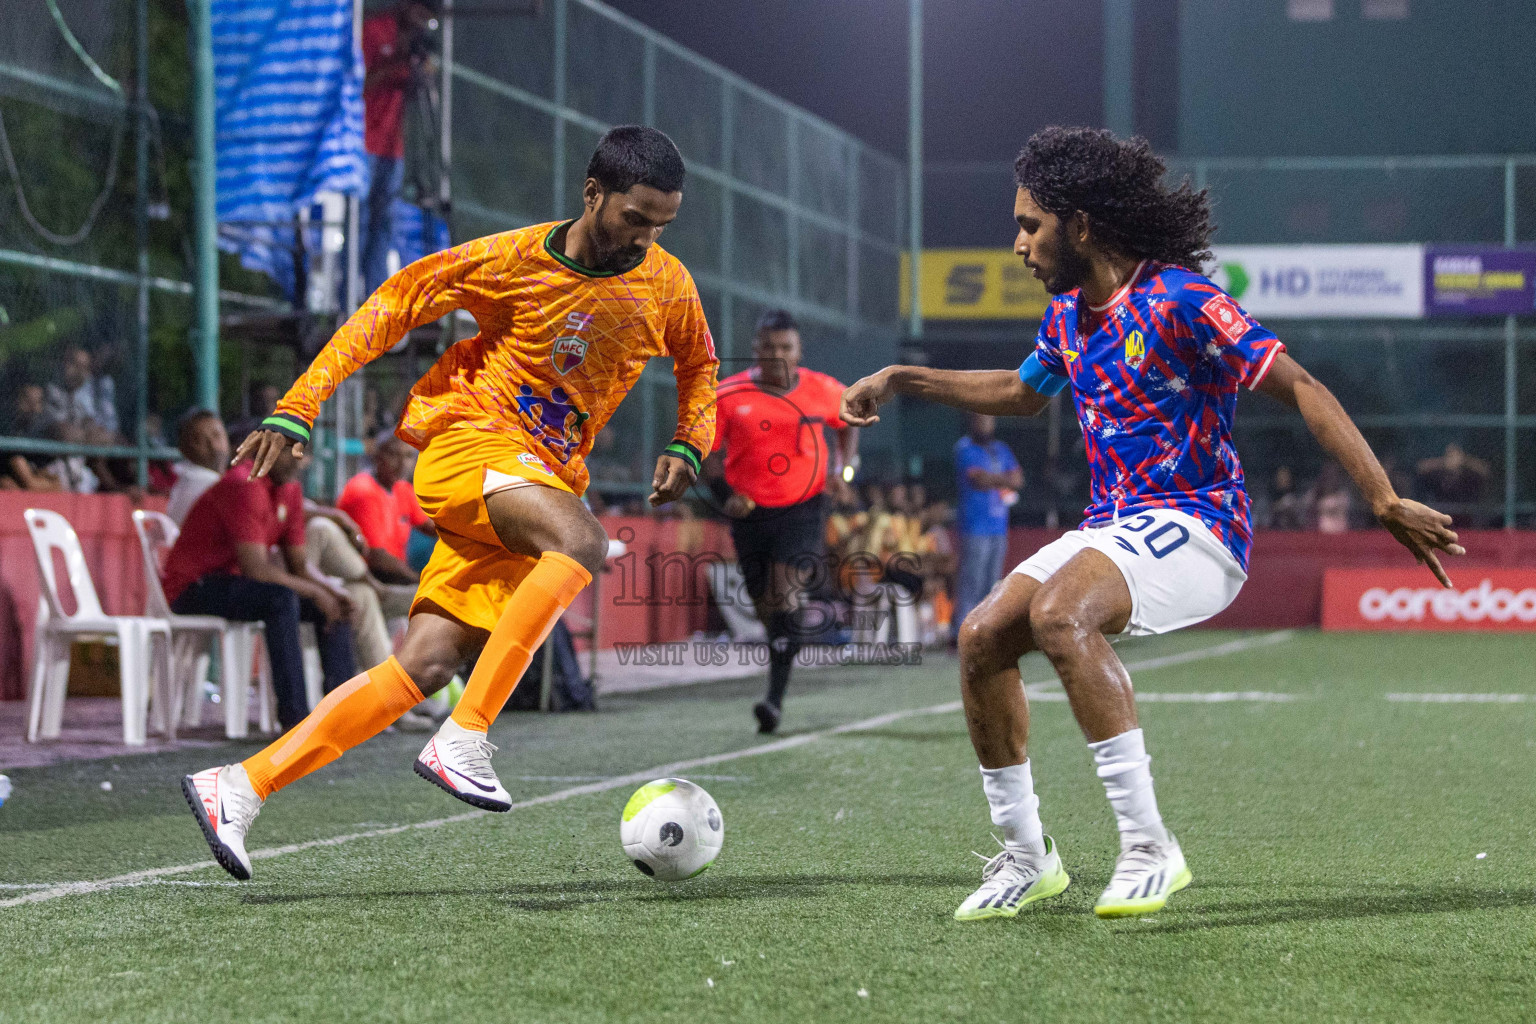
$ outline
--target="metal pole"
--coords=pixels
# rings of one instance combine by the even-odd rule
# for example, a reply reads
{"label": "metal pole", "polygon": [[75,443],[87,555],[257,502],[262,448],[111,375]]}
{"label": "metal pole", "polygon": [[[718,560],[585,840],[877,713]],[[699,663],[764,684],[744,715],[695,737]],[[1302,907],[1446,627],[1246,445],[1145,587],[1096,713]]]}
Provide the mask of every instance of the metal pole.
{"label": "metal pole", "polygon": [[[348,317],[359,308],[363,301],[364,282],[362,278],[361,253],[364,242],[361,231],[361,209],[362,197],[355,195],[347,197],[345,309],[341,311],[342,317]],[[332,442],[333,459],[331,467],[332,497],[339,496],[347,478],[345,458],[345,448],[349,419],[350,393],[357,383],[354,378],[342,382],[331,403],[334,423]],[[353,0],[352,11],[354,52],[361,52],[363,13],[363,0]],[[377,225],[370,224],[371,229],[377,230]]]}
{"label": "metal pole", "polygon": [[1513,159],[1505,161],[1504,174],[1504,242],[1507,247],[1513,247],[1516,243],[1516,165]]}
{"label": "metal pole", "polygon": [[787,227],[787,253],[788,293],[792,301],[800,299],[801,219],[797,212],[800,202],[800,159],[798,121],[793,115],[787,120],[786,133],[786,156],[788,164],[788,197],[795,210],[786,213]]}
{"label": "metal pole", "polygon": [[193,346],[197,372],[197,405],[217,412],[219,408],[219,272],[217,248],[216,201],[215,97],[211,21],[211,0],[188,0],[193,116],[193,157],[190,168],[194,199],[193,240],[195,259],[194,298],[195,310]]}
{"label": "metal pole", "polygon": [[[149,342],[148,179],[149,106],[148,95],[149,46],[148,41],[148,0],[136,0],[135,159],[135,197],[134,214],[137,255],[135,388],[136,444],[142,449],[148,446],[147,409]],[[137,482],[140,487],[148,486],[147,459],[141,454],[136,461]]]}
{"label": "metal pole", "polygon": [[735,277],[733,267],[734,229],[734,190],[731,183],[732,178],[734,138],[734,89],[728,79],[722,79],[721,152],[721,168],[727,176],[721,190],[720,272],[723,283],[721,298],[718,353],[733,373],[737,368],[734,362],[734,289]]}
{"label": "metal pole", "polygon": [[1134,57],[1134,0],[1103,0],[1104,33],[1103,112],[1105,126],[1118,136],[1128,137],[1134,133],[1133,75]]}
{"label": "metal pole", "polygon": [[[1517,376],[1518,355],[1517,344],[1517,317],[1509,314],[1505,321],[1505,385],[1504,408],[1505,430],[1505,480],[1504,525],[1507,530],[1515,529],[1515,511],[1517,491],[1517,434],[1516,425],[1518,409]],[[1505,219],[1504,230],[1506,246],[1513,247],[1516,243],[1516,168],[1512,159],[1505,162]]]}
{"label": "metal pole", "polygon": [[440,141],[440,172],[439,191],[440,211],[446,220],[449,214],[451,199],[452,131],[452,78],[454,62],[455,21],[454,0],[443,0],[443,31],[439,119]]}
{"label": "metal pole", "polygon": [[564,111],[566,106],[567,34],[567,20],[568,8],[566,0],[554,0],[553,17],[553,101],[558,109],[555,115],[553,129],[552,173],[552,216],[557,220],[565,218],[566,126]]}
{"label": "metal pole", "polygon": [[1504,407],[1505,431],[1505,482],[1504,525],[1507,530],[1514,530],[1515,524],[1517,477],[1517,432],[1516,428],[1518,397],[1517,392],[1517,317],[1509,314],[1505,321],[1505,384]]}
{"label": "metal pole", "polygon": [[856,146],[850,145],[848,153],[848,175],[849,201],[847,217],[847,283],[846,311],[856,333],[860,322],[860,236],[861,214],[860,165],[861,150]]}
{"label": "metal pole", "polygon": [[908,330],[911,339],[921,338],[923,329],[920,289],[921,272],[923,195],[923,102],[922,33],[923,0],[909,0],[909,191],[908,232],[910,302]]}
{"label": "metal pole", "polygon": [[[455,41],[455,23],[454,0],[444,0],[443,34],[439,120],[440,142],[439,212],[449,227],[449,243],[454,241],[451,216],[452,198],[452,134],[453,100],[452,87]],[[453,346],[457,339],[458,314],[455,312],[446,317],[440,341],[444,352]],[[414,343],[410,346],[412,374],[420,376],[417,362],[418,346]]]}
{"label": "metal pole", "polygon": [[655,41],[647,36],[644,43],[642,54],[642,123],[647,126],[654,126],[656,118],[656,91],[657,55]]}

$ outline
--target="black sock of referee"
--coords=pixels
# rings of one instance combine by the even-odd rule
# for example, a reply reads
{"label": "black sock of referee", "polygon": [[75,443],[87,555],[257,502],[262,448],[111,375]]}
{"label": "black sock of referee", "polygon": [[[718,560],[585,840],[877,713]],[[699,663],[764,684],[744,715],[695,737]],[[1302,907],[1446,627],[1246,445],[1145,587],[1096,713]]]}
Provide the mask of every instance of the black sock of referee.
{"label": "black sock of referee", "polygon": [[767,627],[769,650],[769,686],[766,699],[774,708],[781,708],[789,680],[792,664],[801,646],[792,624],[792,616],[786,612],[778,612],[771,615]]}

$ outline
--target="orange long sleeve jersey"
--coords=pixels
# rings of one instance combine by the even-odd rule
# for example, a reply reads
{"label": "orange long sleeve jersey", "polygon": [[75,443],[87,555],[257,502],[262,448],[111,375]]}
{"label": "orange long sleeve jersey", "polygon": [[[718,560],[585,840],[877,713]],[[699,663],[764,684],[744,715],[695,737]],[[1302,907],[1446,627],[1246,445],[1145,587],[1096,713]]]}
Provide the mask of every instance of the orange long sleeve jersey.
{"label": "orange long sleeve jersey", "polygon": [[715,392],[718,362],[694,281],[678,259],[653,244],[640,266],[621,275],[589,272],[553,249],[551,239],[563,221],[487,236],[429,256],[392,275],[343,325],[281,401],[265,425],[306,437],[323,403],[349,374],[394,346],[412,329],[461,308],[472,314],[481,330],[447,350],[412,390],[396,434],[419,449],[445,429],[465,425],[488,431],[521,431],[559,477],[580,495],[589,481],[584,462],[595,437],[636,382],[648,358],[672,356],[678,391],[678,425],[670,451],[684,455],[697,471],[699,458],[711,449],[715,426]]}

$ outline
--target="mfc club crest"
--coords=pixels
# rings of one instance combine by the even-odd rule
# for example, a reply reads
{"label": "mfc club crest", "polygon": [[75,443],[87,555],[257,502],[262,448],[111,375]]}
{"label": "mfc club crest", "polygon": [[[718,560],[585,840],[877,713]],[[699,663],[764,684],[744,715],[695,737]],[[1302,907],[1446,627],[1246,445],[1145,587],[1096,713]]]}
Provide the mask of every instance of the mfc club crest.
{"label": "mfc club crest", "polygon": [[552,362],[555,368],[560,374],[564,375],[584,361],[589,344],[586,339],[574,335],[559,337],[554,343],[552,354]]}
{"label": "mfc club crest", "polygon": [[590,342],[579,335],[592,323],[593,315],[576,312],[568,313],[563,326],[566,331],[573,332],[557,338],[552,347],[551,361],[556,370],[563,376],[584,362]]}

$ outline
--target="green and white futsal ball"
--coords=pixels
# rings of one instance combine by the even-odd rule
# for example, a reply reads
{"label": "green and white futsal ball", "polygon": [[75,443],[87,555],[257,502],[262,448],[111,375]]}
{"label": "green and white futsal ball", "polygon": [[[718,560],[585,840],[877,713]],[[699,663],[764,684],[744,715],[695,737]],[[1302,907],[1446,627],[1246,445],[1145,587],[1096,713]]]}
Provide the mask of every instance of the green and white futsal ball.
{"label": "green and white futsal ball", "polygon": [[668,778],[649,782],[635,792],[624,807],[621,824],[621,840],[625,854],[642,873],[662,881],[678,881],[701,874],[716,858],[722,847],[724,832],[723,820],[716,802],[702,787],[682,779]]}

